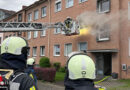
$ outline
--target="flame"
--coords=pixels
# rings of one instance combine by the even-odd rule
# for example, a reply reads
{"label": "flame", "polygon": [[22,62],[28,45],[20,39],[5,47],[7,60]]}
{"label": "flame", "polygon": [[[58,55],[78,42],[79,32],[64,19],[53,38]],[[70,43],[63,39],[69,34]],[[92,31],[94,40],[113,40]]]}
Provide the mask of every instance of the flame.
{"label": "flame", "polygon": [[80,29],[80,35],[85,35],[90,34],[90,27],[87,27]]}

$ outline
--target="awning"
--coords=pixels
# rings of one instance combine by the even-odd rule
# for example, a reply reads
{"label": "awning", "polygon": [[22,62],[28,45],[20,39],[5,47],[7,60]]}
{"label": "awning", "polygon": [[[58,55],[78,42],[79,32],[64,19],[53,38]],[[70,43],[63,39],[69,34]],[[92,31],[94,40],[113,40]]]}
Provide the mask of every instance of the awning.
{"label": "awning", "polygon": [[117,53],[119,51],[116,49],[102,49],[98,50],[89,50],[86,52],[97,53],[99,52],[100,53],[106,52],[110,52]]}

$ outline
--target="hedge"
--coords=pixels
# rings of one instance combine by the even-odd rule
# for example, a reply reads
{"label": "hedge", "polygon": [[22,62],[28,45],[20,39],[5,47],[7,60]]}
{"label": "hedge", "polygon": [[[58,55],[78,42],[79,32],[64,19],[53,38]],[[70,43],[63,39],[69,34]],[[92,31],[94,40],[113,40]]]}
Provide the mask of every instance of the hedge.
{"label": "hedge", "polygon": [[35,72],[37,77],[37,79],[51,82],[54,81],[56,73],[56,70],[53,68],[35,68]]}

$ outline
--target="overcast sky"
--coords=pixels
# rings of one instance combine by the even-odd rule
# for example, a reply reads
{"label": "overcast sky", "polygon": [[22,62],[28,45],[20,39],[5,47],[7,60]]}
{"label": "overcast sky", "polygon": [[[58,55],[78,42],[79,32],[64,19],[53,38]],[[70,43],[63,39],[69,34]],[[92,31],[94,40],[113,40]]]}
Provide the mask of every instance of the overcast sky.
{"label": "overcast sky", "polygon": [[0,8],[10,10],[17,11],[21,10],[23,5],[27,5],[25,6],[32,4],[36,1],[39,1],[37,0],[0,0]]}

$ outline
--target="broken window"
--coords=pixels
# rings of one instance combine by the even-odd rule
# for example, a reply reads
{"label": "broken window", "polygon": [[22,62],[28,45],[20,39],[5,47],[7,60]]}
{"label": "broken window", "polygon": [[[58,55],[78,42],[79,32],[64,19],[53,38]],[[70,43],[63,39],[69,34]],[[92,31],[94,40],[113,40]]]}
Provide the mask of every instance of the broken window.
{"label": "broken window", "polygon": [[109,40],[110,36],[109,30],[110,32],[108,25],[104,25],[103,27],[99,28],[97,29],[99,29],[97,39],[97,41],[104,41]]}
{"label": "broken window", "polygon": [[97,0],[97,8],[98,12],[102,12],[100,13],[105,12],[109,12],[110,10],[110,0]]}

